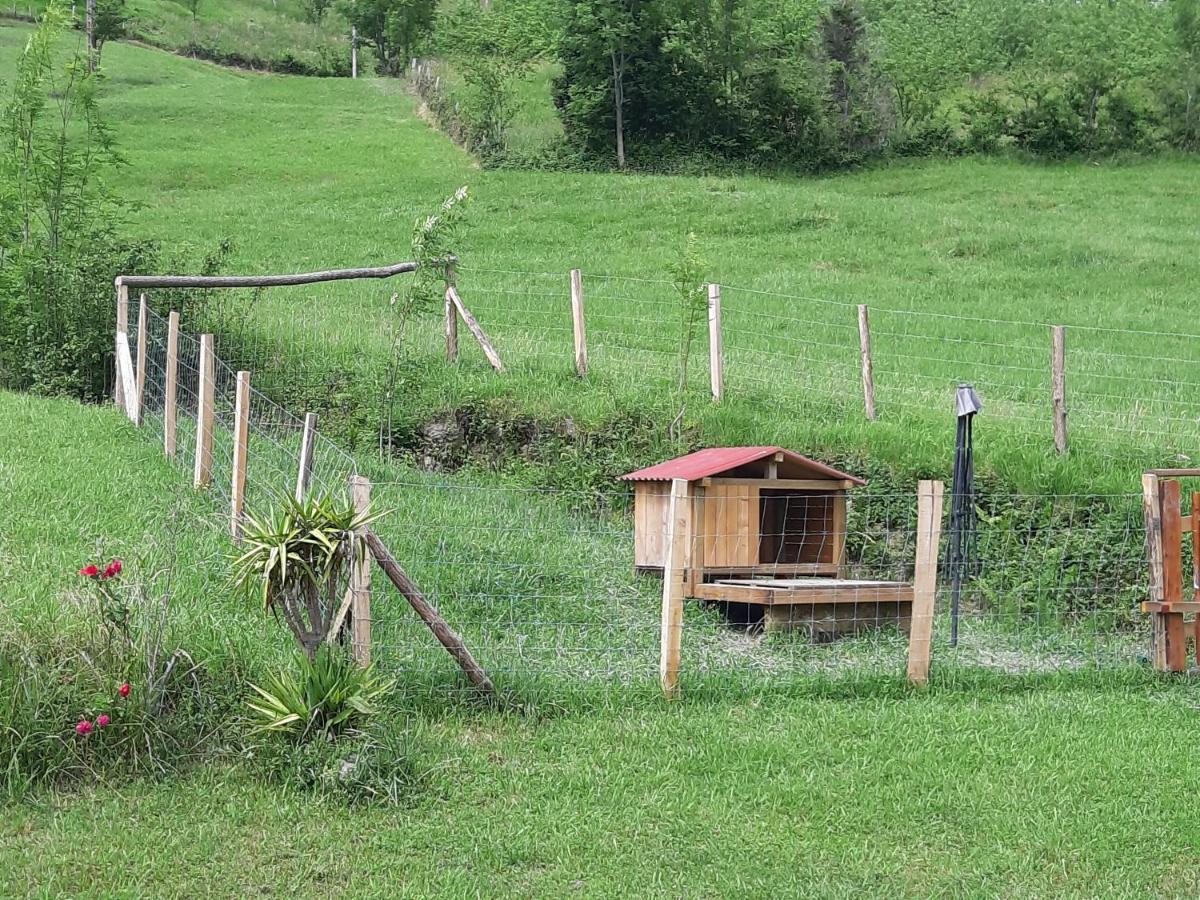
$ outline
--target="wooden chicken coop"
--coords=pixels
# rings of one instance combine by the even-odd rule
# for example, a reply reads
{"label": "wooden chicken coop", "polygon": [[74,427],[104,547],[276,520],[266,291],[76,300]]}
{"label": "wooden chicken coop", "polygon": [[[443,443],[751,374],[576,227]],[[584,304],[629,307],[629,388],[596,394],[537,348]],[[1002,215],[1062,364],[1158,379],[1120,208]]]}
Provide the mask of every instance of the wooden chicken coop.
{"label": "wooden chicken coop", "polygon": [[831,638],[888,623],[907,631],[911,624],[913,585],[900,582],[846,578],[847,505],[849,492],[865,481],[782,447],[708,448],[622,476],[634,487],[635,565],[640,572],[662,571],[667,554],[672,483],[676,478],[688,481],[687,511],[688,537],[684,551],[683,596],[729,605],[728,610],[742,609],[747,624],[761,624],[769,630],[804,627],[818,637]]}

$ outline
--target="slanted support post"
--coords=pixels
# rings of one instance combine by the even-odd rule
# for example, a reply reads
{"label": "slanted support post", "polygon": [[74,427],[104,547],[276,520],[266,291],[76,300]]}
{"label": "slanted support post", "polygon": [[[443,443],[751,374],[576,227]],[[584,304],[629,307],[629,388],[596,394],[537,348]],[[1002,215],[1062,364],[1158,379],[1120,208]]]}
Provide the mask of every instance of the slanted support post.
{"label": "slanted support post", "polygon": [[115,369],[114,388],[114,404],[122,409],[126,407],[125,391],[119,366],[119,344],[121,334],[128,340],[128,289],[119,276],[115,281],[116,299],[116,333],[114,349],[114,365]]}
{"label": "slanted support post", "polygon": [[297,502],[302,502],[308,492],[312,474],[317,417],[316,413],[309,412],[305,414],[294,496]]}
{"label": "slanted support post", "polygon": [[687,581],[691,547],[691,518],[692,506],[689,481],[677,478],[672,480],[668,514],[663,573],[660,654],[660,681],[664,697],[673,698],[679,695],[679,676],[685,588]]}
{"label": "slanted support post", "polygon": [[447,262],[445,269],[445,307],[444,311],[447,360],[452,363],[457,363],[459,356],[458,325],[457,310],[452,298],[456,288],[456,281],[455,268],[453,262]]}
{"label": "slanted support post", "polygon": [[[358,664],[365,667],[371,663],[371,557],[365,545],[368,529],[364,524],[356,533],[364,543],[360,555],[353,562],[351,573],[351,584],[350,627],[352,655]],[[360,475],[353,475],[348,479],[351,498],[357,513],[365,514],[369,511],[371,486],[368,479]]]}
{"label": "slanted support post", "polygon": [[238,371],[236,377],[231,486],[231,535],[236,543],[240,543],[244,508],[247,462],[250,397],[250,373],[246,371]]}
{"label": "slanted support post", "polygon": [[215,392],[215,363],[212,334],[201,334],[200,339],[198,384],[198,403],[196,429],[196,442],[193,484],[196,489],[207,487],[211,482]]}
{"label": "slanted support post", "polygon": [[146,373],[148,316],[148,307],[146,295],[142,293],[139,299],[137,356],[136,369],[136,413],[134,424],[140,426],[143,422]]}
{"label": "slanted support post", "polygon": [[177,450],[177,405],[178,383],[178,349],[180,330],[180,317],[177,311],[172,310],[169,314],[167,342],[163,413],[164,417],[164,453],[169,458],[175,458]]}
{"label": "slanted support post", "polygon": [[582,277],[580,269],[572,269],[570,274],[571,300],[575,357],[575,366],[577,374],[581,378],[587,375],[588,365],[584,311],[584,299]]}
{"label": "slanted support post", "polygon": [[1056,453],[1061,455],[1067,453],[1068,449],[1066,397],[1065,390],[1065,326],[1052,326],[1052,396],[1054,423],[1054,440]]}
{"label": "slanted support post", "polygon": [[922,480],[918,488],[918,515],[913,596],[907,669],[908,680],[915,684],[926,684],[931,664],[932,638],[944,488],[942,481]]}
{"label": "slanted support post", "polygon": [[858,321],[865,409],[866,418],[870,421],[875,421],[877,417],[873,376],[873,368],[869,322],[867,305],[861,303],[858,307]]}
{"label": "slanted support post", "polygon": [[721,292],[719,284],[709,284],[708,291],[709,352],[710,356],[710,375],[712,398],[714,402],[721,402],[723,395],[724,378],[723,373],[723,344],[721,322]]}

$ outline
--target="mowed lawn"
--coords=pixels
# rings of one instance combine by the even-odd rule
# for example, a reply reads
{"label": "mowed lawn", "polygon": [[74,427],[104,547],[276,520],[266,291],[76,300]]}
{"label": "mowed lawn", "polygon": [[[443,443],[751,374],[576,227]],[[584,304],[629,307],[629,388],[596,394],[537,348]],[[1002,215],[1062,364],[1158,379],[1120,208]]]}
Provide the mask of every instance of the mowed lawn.
{"label": "mowed lawn", "polygon": [[[497,710],[400,691],[384,718],[407,738],[409,790],[400,807],[349,807],[260,781],[240,728],[224,721],[214,755],[161,782],[113,780],[32,793],[24,803],[0,808],[0,895],[207,896],[279,895],[412,896],[1028,896],[1193,896],[1200,887],[1200,824],[1194,812],[1200,774],[1186,753],[1197,724],[1196,686],[1134,671],[1027,679],[936,670],[929,690],[909,690],[897,675],[853,681],[706,685],[669,704],[646,692],[612,691],[590,700],[567,688]],[[87,612],[77,601],[75,566],[98,551],[126,556],[131,576],[169,564],[175,569],[173,637],[213,671],[242,671],[246,680],[281,657],[281,630],[229,591],[221,573],[225,526],[220,516],[114,410],[0,393],[0,559],[7,574],[0,619],[8,637],[51,654],[69,652],[73,636],[88,633]],[[431,640],[412,637],[411,652],[436,658]]]}

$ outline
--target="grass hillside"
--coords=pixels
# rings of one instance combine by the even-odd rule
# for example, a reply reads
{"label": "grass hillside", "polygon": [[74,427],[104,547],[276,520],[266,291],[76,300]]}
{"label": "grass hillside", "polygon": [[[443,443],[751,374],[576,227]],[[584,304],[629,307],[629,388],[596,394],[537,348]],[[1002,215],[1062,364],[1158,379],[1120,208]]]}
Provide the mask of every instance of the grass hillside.
{"label": "grass hillside", "polygon": [[[34,795],[34,803],[0,805],[0,893],[136,895],[152,883],[159,894],[321,893],[336,896],[722,895],[881,896],[1000,893],[1027,896],[1192,896],[1200,886],[1190,855],[1199,837],[1190,799],[1200,788],[1200,777],[1188,766],[1173,772],[1170,791],[1150,759],[1166,759],[1193,724],[1194,685],[1161,683],[1143,675],[967,678],[936,669],[932,691],[909,691],[897,678],[814,684],[798,691],[692,691],[670,706],[633,691],[616,703],[533,702],[491,710],[445,697],[433,705],[401,689],[382,718],[401,745],[399,806],[350,805],[263,778],[256,738],[246,736],[238,718],[246,687],[283,650],[282,629],[227,592],[221,503],[199,494],[114,410],[0,392],[0,560],[7,575],[0,621],[0,657],[9,662],[33,653],[63,699],[62,745],[73,749],[71,703],[87,702],[100,635],[74,572],[82,559],[122,554],[131,579],[170,570],[177,615],[169,638],[199,661],[215,705],[203,709],[189,754],[172,758],[186,773],[166,779],[120,780],[121,769],[82,769],[83,788]],[[373,607],[384,617],[403,615],[399,599],[380,592]],[[25,710],[0,707],[7,741]],[[425,659],[434,651],[414,636],[403,648]],[[446,567],[467,569],[450,554]]]}
{"label": "grass hillside", "polygon": [[[667,271],[694,230],[712,278],[724,285],[728,401],[718,409],[707,403],[703,326],[694,350],[687,422],[697,443],[786,443],[815,454],[853,461],[867,454],[905,473],[947,471],[952,388],[960,379],[976,382],[988,406],[979,426],[980,467],[1021,488],[1105,492],[1135,490],[1140,467],[1190,458],[1196,428],[1191,399],[1200,374],[1190,350],[1190,286],[1196,278],[1195,164],[1181,159],[1134,164],[1038,166],[970,159],[884,169],[829,179],[701,178],[484,171],[418,118],[413,100],[398,81],[297,80],[228,70],[118,44],[107,57],[107,110],[129,164],[117,181],[122,195],[142,205],[130,227],[169,245],[205,248],[233,239],[229,268],[263,273],[406,258],[412,221],[465,182],[476,198],[461,246],[460,290],[504,355],[512,374],[494,378],[471,348],[457,371],[436,359],[440,325],[431,311],[406,335],[408,367],[392,418],[395,428],[415,430],[435,412],[502,397],[511,413],[620,429],[636,414],[648,415],[659,434],[674,415],[680,316]],[[394,339],[389,299],[403,284],[369,283],[241,297],[257,341],[296,372],[383,364]],[[1068,325],[1068,396],[1075,454],[1065,461],[1050,453],[1050,323]],[[583,384],[572,378],[567,271],[575,265],[585,272],[593,373]],[[871,304],[881,422],[867,425],[861,415],[855,304]],[[0,63],[9,64],[24,32],[2,29]]]}

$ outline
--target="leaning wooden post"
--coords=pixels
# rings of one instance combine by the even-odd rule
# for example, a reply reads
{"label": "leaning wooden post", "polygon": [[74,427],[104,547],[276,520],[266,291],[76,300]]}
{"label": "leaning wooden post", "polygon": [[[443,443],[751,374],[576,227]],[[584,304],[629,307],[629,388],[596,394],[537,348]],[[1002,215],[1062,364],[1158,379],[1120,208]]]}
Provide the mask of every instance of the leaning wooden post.
{"label": "leaning wooden post", "polygon": [[169,312],[164,393],[164,453],[169,458],[176,457],[178,370],[178,349],[180,326],[180,317],[177,311]]}
{"label": "leaning wooden post", "polygon": [[147,336],[148,324],[148,307],[146,295],[142,293],[139,300],[138,327],[139,337],[138,341],[136,371],[136,416],[134,424],[140,426],[143,421],[143,410],[145,391],[147,348],[148,340]]}
{"label": "leaning wooden post", "polygon": [[312,476],[317,417],[316,413],[309,412],[305,415],[294,495],[297,502],[302,502],[307,494]]}
{"label": "leaning wooden post", "polygon": [[[128,339],[128,289],[123,283],[122,278],[118,277],[115,281],[116,297],[116,336],[124,334]],[[114,355],[114,365],[116,374],[114,388],[114,404],[123,409],[126,405],[125,394],[119,369],[116,362],[116,349]]]}
{"label": "leaning wooden post", "polygon": [[231,502],[231,535],[236,543],[240,543],[244,506],[247,462],[250,395],[250,373],[246,371],[238,371],[236,377],[231,486],[230,494]]}
{"label": "leaning wooden post", "polygon": [[458,362],[459,354],[457,310],[452,298],[456,287],[456,281],[455,270],[453,262],[447,262],[445,268],[445,307],[444,311],[447,360],[452,363]]}
{"label": "leaning wooden post", "polygon": [[690,485],[686,479],[677,478],[672,480],[668,514],[663,573],[660,655],[660,680],[663,693],[668,698],[678,697],[684,598],[691,543],[691,516]]}
{"label": "leaning wooden post", "polygon": [[[355,559],[351,572],[351,644],[353,657],[362,667],[371,663],[371,558],[365,545],[368,527],[364,525],[355,532],[364,543],[361,547],[361,555]],[[349,481],[351,497],[357,513],[366,514],[370,507],[370,481],[363,476],[351,475]]]}
{"label": "leaning wooden post", "polygon": [[871,421],[875,421],[877,417],[875,402],[875,396],[868,312],[868,306],[861,303],[858,307],[858,325],[859,329],[863,387],[866,418]]}
{"label": "leaning wooden post", "polygon": [[1061,455],[1068,451],[1067,427],[1067,413],[1065,397],[1065,326],[1052,326],[1052,396],[1054,420],[1054,440],[1056,452]]}
{"label": "leaning wooden post", "polygon": [[721,323],[721,293],[719,284],[708,284],[708,304],[710,371],[712,398],[714,402],[720,402],[723,396],[723,345]]}
{"label": "leaning wooden post", "polygon": [[580,269],[572,269],[570,275],[571,298],[576,372],[579,377],[583,377],[587,375],[588,365],[584,312],[584,301],[582,277]]}
{"label": "leaning wooden post", "polygon": [[943,482],[923,480],[918,485],[918,516],[913,594],[907,669],[908,680],[915,684],[926,684],[930,670],[933,626],[944,487]]}
{"label": "leaning wooden post", "polygon": [[198,381],[198,402],[196,432],[196,444],[194,466],[194,487],[198,489],[208,486],[211,482],[215,392],[215,364],[212,334],[201,334],[200,339],[200,351]]}

